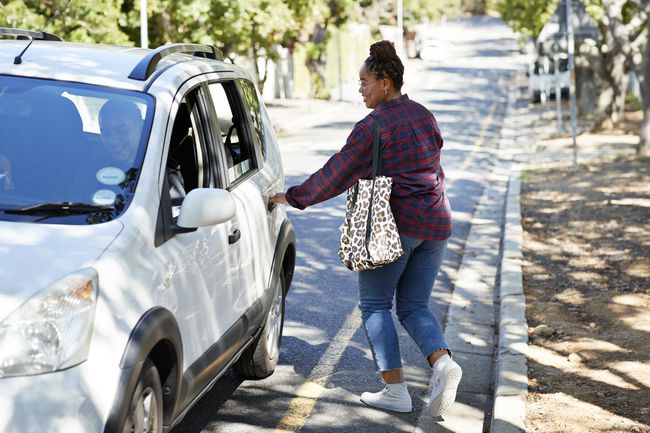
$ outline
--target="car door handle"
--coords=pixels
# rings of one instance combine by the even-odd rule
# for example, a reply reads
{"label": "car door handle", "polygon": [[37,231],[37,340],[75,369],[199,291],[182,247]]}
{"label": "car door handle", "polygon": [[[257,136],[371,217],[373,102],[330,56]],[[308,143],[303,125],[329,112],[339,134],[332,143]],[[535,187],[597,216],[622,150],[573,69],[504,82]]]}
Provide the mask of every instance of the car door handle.
{"label": "car door handle", "polygon": [[267,209],[268,212],[272,212],[277,206],[277,203],[275,203],[269,200],[268,202]]}
{"label": "car door handle", "polygon": [[229,244],[233,244],[237,242],[241,237],[241,232],[239,229],[235,229],[233,233],[229,235],[228,240]]}

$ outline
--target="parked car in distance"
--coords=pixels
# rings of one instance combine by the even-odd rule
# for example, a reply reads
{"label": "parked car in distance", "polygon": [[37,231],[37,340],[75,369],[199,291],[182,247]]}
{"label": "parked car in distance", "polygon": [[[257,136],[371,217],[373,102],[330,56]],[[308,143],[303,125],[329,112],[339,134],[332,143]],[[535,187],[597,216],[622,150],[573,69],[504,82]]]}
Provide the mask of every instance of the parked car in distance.
{"label": "parked car in distance", "polygon": [[[563,53],[558,56],[558,73],[556,77],[555,63],[552,57],[544,57],[537,56],[533,62],[529,65],[529,69],[527,73],[529,80],[529,91],[533,102],[541,102],[546,95],[550,97],[555,97],[557,84],[559,84],[561,96],[568,96],[571,76],[568,67],[568,56]],[[547,64],[545,69],[545,63]]]}
{"label": "parked car in distance", "polygon": [[242,378],[260,379],[272,374],[278,360],[284,317],[284,303],[293,275],[296,250],[294,230],[283,207],[270,204],[269,197],[284,189],[283,170],[277,142],[265,106],[247,72],[225,60],[213,46],[174,43],[153,50],[66,42],[48,33],[2,28],[0,44],[0,430],[4,433],[48,432],[53,433],[168,432],[231,365]]}

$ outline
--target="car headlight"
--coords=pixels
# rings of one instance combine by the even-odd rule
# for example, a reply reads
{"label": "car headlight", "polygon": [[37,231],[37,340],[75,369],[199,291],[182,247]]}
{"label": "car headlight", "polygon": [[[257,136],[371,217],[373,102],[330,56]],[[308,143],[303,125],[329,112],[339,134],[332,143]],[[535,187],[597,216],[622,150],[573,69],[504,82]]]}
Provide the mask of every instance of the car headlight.
{"label": "car headlight", "polygon": [[97,273],[94,269],[88,268],[73,273],[57,281],[27,301],[14,311],[0,323],[0,377],[30,375],[51,372],[71,367],[86,360],[91,340],[95,310],[98,292]]}

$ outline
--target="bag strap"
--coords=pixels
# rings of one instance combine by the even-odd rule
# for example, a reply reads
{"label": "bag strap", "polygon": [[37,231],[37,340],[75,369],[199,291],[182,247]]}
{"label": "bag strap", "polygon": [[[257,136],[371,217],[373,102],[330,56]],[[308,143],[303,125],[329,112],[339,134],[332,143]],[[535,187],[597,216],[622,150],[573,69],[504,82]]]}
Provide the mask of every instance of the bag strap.
{"label": "bag strap", "polygon": [[381,176],[383,171],[382,153],[381,142],[381,138],[380,134],[381,130],[380,118],[373,116],[372,132],[373,146],[373,152],[372,175],[373,179],[377,176]]}
{"label": "bag strap", "polygon": [[368,247],[372,228],[372,214],[375,185],[375,180],[377,176],[381,176],[383,170],[381,154],[381,140],[380,133],[381,127],[379,118],[373,117],[372,131],[373,145],[373,153],[372,176],[373,181],[371,187],[369,207],[366,221],[365,244],[366,249],[369,255]]}

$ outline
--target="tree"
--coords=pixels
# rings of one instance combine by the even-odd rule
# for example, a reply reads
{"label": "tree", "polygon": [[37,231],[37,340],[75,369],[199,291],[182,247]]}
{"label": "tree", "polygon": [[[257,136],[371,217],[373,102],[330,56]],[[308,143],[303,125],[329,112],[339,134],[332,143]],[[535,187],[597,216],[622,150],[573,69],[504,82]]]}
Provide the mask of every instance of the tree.
{"label": "tree", "polygon": [[44,17],[34,10],[30,8],[21,0],[0,1],[0,25],[4,27],[16,28],[32,30],[40,30],[44,26],[46,21]]}
{"label": "tree", "polygon": [[[596,127],[605,129],[617,126],[621,121],[625,106],[625,99],[629,78],[629,72],[634,66],[634,57],[639,48],[645,46],[647,39],[647,34],[644,30],[647,13],[643,11],[644,0],[584,0],[587,10],[596,21],[601,34],[601,40],[582,45],[581,51],[588,59],[593,70],[601,80],[596,117]],[[643,75],[645,71],[639,71],[638,75]]]}
{"label": "tree", "polygon": [[[253,71],[261,92],[267,79],[268,62],[277,58],[277,46],[283,42],[286,33],[295,31],[296,22],[285,0],[158,0],[149,10],[149,38],[151,46],[157,46],[172,42],[190,42],[214,45],[223,51],[224,55],[233,61],[238,56],[246,56],[253,60]],[[135,0],[125,0],[123,11],[127,18],[127,24],[124,29],[133,41],[139,39],[139,2]],[[266,67],[260,69],[260,63]]]}
{"label": "tree", "polygon": [[[422,23],[426,20],[436,20],[443,16],[451,18],[459,16],[462,12],[462,0],[403,0],[404,18],[404,25],[408,28]],[[393,8],[394,0],[391,5]]]}
{"label": "tree", "polygon": [[[347,0],[285,0],[292,11],[296,24],[292,32],[285,34],[285,43],[292,45],[298,43],[303,45],[306,50],[306,59],[305,63],[310,75],[310,97],[329,99],[330,95],[327,89],[326,76],[326,51],[327,43],[331,37],[331,27],[340,27],[348,20],[353,13],[355,1]],[[369,4],[369,0],[362,0],[360,4]]]}
{"label": "tree", "polygon": [[553,14],[558,4],[558,0],[553,1],[541,0],[504,0],[497,2],[494,6],[501,15],[502,19],[512,27],[514,31],[530,36],[535,37],[539,34],[546,23]]}
{"label": "tree", "polygon": [[[238,47],[238,53],[249,52],[254,64],[255,72],[258,78],[260,92],[263,91],[264,84],[267,78],[269,61],[279,59],[277,47],[283,43],[287,33],[292,33],[297,31],[292,12],[283,0],[249,0],[247,5],[240,12],[243,18],[241,27],[237,28],[241,43]],[[262,76],[259,66],[258,59],[262,60],[264,64],[264,75]],[[241,4],[245,2],[237,2]]]}
{"label": "tree", "polygon": [[487,10],[487,4],[486,0],[464,0],[464,7],[465,11],[474,15],[484,15]]}
{"label": "tree", "polygon": [[[67,0],[11,0],[0,2],[0,25],[10,27],[34,30],[41,30],[50,18],[54,17],[45,30],[51,33],[56,34],[66,40],[79,42],[121,44],[132,45],[126,34],[121,31],[119,25],[121,14],[120,8],[122,2],[113,0],[96,0],[92,2],[88,2],[81,0],[72,0],[65,10],[61,9],[66,5]],[[55,18],[56,12],[60,12],[59,16]]]}
{"label": "tree", "polygon": [[[632,59],[640,57],[636,53],[647,44],[647,33],[646,28],[648,0],[581,0],[590,16],[596,21],[600,35],[600,39],[587,41],[579,46],[579,51],[598,78],[598,98],[596,114],[596,129],[607,129],[617,126],[621,121],[625,106],[625,98],[628,82],[628,73],[632,67],[636,67],[640,77],[649,73],[647,66],[644,70],[639,61],[635,63]],[[501,0],[497,6],[504,18],[515,30],[534,36],[538,34],[550,15],[557,7],[559,0],[548,3],[541,0]]]}
{"label": "tree", "polygon": [[[332,34],[332,28],[339,28],[349,21],[353,21],[369,24],[374,32],[378,34],[379,24],[396,24],[396,2],[392,0],[363,0],[359,1],[345,0],[286,0],[296,19],[298,32],[289,37],[292,43],[298,43],[304,45],[306,49],[306,65],[310,73],[311,83],[310,96],[318,98],[330,98],[326,81],[326,48]],[[461,0],[403,0],[405,30],[427,19],[435,19],[446,13],[449,16],[459,15]]]}

